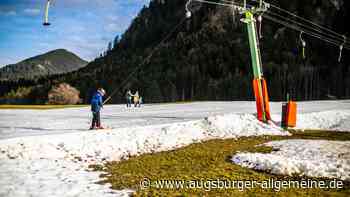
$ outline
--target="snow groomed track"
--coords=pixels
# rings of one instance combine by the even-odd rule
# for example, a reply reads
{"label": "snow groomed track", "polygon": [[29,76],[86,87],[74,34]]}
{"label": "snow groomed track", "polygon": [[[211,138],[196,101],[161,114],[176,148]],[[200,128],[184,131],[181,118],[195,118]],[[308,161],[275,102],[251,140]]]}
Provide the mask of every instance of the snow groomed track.
{"label": "snow groomed track", "polygon": [[[255,102],[199,102],[197,103],[147,105],[139,109],[127,109],[123,106],[117,105],[106,106],[102,113],[103,123],[113,129],[106,131],[88,131],[90,116],[89,108],[50,110],[0,110],[0,177],[0,196],[120,196],[127,195],[132,191],[112,191],[108,185],[99,185],[93,183],[99,180],[99,173],[93,172],[88,172],[88,165],[108,161],[117,161],[121,159],[127,159],[129,156],[176,149],[193,143],[212,139],[235,138],[243,136],[276,135],[290,135],[278,128],[260,123],[255,117]],[[350,101],[316,101],[314,102],[300,102],[298,108],[299,112],[298,127],[310,129],[325,129],[350,131]],[[273,118],[277,123],[280,119],[281,103],[272,103]]]}

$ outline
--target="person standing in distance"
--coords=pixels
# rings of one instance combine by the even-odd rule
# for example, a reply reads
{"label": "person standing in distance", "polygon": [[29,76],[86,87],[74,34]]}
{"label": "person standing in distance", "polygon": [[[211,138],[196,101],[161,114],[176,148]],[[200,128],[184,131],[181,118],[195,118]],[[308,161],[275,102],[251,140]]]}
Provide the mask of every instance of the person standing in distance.
{"label": "person standing in distance", "polygon": [[128,90],[125,96],[126,97],[127,107],[127,108],[131,107],[132,99],[133,96],[130,90]]}
{"label": "person standing in distance", "polygon": [[101,126],[100,113],[100,112],[103,107],[103,95],[104,97],[106,93],[104,89],[103,88],[99,88],[94,94],[91,100],[91,109],[93,117],[92,120],[92,124],[90,128],[90,130],[95,129],[105,129]]}

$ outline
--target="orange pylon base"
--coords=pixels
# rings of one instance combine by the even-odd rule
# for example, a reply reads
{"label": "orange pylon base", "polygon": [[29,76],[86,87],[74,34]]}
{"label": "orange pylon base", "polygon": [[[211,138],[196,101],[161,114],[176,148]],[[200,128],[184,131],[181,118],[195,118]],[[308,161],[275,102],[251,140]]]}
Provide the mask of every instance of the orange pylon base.
{"label": "orange pylon base", "polygon": [[257,111],[257,118],[261,121],[266,121],[271,120],[270,109],[269,102],[269,98],[267,89],[267,85],[265,79],[254,79],[253,82],[253,86],[256,103]]}
{"label": "orange pylon base", "polygon": [[296,127],[297,111],[297,106],[296,102],[290,101],[289,100],[287,107],[286,125],[288,127]]}

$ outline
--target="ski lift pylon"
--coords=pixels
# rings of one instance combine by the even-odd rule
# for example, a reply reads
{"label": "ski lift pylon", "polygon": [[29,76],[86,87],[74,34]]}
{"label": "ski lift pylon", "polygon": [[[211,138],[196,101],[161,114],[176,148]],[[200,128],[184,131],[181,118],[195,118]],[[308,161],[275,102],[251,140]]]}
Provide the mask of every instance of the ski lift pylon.
{"label": "ski lift pylon", "polygon": [[44,26],[48,26],[50,25],[49,20],[49,11],[51,0],[47,0],[47,2],[45,8],[44,20],[43,24]]}

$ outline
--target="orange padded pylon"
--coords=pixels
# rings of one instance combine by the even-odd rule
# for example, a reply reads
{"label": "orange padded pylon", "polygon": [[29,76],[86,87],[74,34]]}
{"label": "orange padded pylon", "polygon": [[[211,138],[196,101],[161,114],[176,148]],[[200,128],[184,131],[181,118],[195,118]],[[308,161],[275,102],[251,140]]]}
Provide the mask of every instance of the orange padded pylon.
{"label": "orange padded pylon", "polygon": [[262,85],[263,92],[264,104],[266,118],[267,120],[271,120],[270,112],[269,99],[267,87],[266,81],[265,79],[261,79],[263,87]]}
{"label": "orange padded pylon", "polygon": [[289,100],[287,107],[286,122],[286,126],[289,127],[296,127],[297,111],[297,106],[296,102],[290,101]]}
{"label": "orange padded pylon", "polygon": [[263,99],[261,94],[260,96],[259,92],[262,92],[258,89],[260,89],[259,84],[259,79],[254,79],[253,82],[253,87],[256,103],[257,113],[257,117],[260,121],[264,121],[264,117],[263,113],[264,113],[262,102],[263,104]]}
{"label": "orange padded pylon", "polygon": [[265,79],[254,79],[253,82],[254,95],[255,95],[257,111],[257,116],[260,121],[266,121],[271,120],[270,111],[269,100],[266,82]]}

